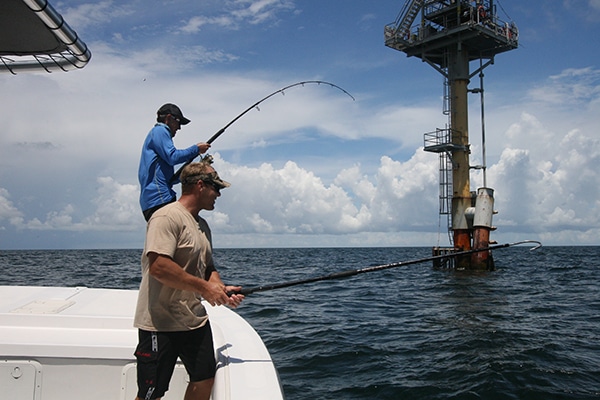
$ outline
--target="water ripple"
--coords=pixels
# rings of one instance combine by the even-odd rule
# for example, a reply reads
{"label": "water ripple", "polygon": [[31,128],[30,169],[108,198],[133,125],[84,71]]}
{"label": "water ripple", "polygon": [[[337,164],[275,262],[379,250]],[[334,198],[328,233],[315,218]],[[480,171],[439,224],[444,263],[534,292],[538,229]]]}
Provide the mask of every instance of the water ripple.
{"label": "water ripple", "polygon": [[[475,273],[434,270],[429,264],[418,264],[344,278],[251,294],[237,311],[252,324],[266,343],[278,369],[287,399],[600,399],[600,279],[600,247],[545,247],[535,252],[513,247],[495,252],[497,271]],[[429,257],[430,248],[346,248],[342,249],[216,249],[215,254],[222,275],[228,283],[252,286],[306,278],[370,266]],[[0,251],[0,284],[27,285],[83,285],[93,287],[138,288],[140,250]]]}

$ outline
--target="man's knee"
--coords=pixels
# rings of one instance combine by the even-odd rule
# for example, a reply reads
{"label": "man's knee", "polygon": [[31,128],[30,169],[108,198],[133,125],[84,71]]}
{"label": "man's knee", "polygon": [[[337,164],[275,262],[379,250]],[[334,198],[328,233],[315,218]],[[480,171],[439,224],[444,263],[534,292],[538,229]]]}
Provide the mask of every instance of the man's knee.
{"label": "man's knee", "polygon": [[208,400],[210,397],[212,389],[214,382],[214,378],[211,378],[200,381],[194,382],[190,382],[186,391],[185,400]]}

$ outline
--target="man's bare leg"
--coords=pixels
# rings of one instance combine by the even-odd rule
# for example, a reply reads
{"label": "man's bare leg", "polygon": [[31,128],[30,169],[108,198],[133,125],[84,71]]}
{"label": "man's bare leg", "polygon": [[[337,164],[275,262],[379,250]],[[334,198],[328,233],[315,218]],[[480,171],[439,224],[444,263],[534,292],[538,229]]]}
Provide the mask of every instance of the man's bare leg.
{"label": "man's bare leg", "polygon": [[214,378],[213,378],[195,382],[189,382],[185,395],[184,400],[209,400],[214,382]]}

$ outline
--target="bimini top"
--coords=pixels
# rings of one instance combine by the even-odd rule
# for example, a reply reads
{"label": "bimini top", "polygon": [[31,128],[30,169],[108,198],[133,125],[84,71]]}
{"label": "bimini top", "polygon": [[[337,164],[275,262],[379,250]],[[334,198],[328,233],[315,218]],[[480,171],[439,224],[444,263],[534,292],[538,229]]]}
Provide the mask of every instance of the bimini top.
{"label": "bimini top", "polygon": [[91,53],[85,44],[67,24],[59,13],[45,0],[0,0],[0,72],[9,72],[15,74],[20,71],[26,71],[45,70],[49,72],[56,70],[66,71],[77,68],[83,68],[91,58]]}

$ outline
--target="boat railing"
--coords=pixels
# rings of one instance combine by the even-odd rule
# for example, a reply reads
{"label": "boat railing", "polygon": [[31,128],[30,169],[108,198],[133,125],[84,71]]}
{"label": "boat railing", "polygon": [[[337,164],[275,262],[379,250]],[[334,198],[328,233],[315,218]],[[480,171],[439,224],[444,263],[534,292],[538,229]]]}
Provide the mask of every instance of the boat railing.
{"label": "boat railing", "polygon": [[[519,34],[517,25],[513,22],[507,22],[499,18],[496,14],[479,7],[468,6],[461,10],[457,9],[455,3],[449,0],[447,1],[434,1],[426,2],[423,12],[425,16],[422,21],[418,21],[410,27],[400,27],[397,22],[389,24],[384,27],[385,42],[387,46],[404,48],[432,38],[438,35],[444,35],[456,28],[462,28],[466,26],[485,28],[491,35],[503,37],[510,44],[517,45]],[[451,13],[442,11],[450,6],[454,7]],[[449,15],[454,15],[454,22],[449,21]]]}

